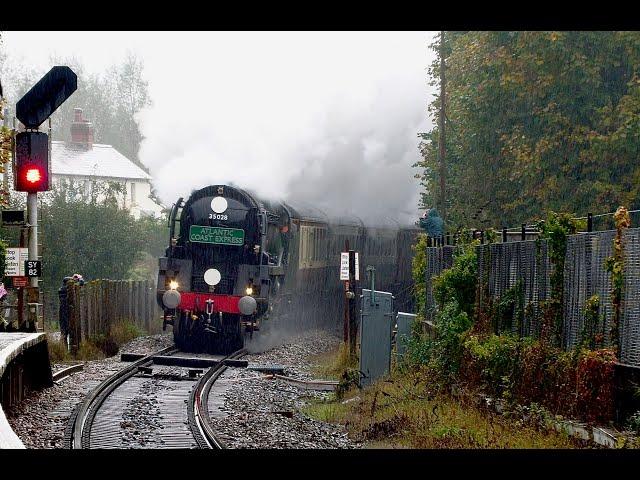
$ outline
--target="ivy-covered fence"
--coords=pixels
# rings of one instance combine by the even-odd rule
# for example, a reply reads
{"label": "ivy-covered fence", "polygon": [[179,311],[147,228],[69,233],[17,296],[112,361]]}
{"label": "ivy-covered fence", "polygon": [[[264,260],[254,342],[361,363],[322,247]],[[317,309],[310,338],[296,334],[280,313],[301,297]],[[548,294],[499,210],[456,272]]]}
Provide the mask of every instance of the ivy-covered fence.
{"label": "ivy-covered fence", "polygon": [[563,345],[568,349],[573,348],[579,344],[585,336],[593,336],[596,340],[597,346],[607,346],[612,345],[610,335],[613,310],[610,293],[612,288],[611,275],[605,268],[605,262],[612,254],[616,231],[600,231],[602,232],[583,233],[569,236],[567,240],[564,275],[565,292],[563,309],[564,327],[564,340]]}
{"label": "ivy-covered fence", "polygon": [[623,235],[624,253],[624,291],[620,333],[620,362],[632,365],[640,366],[640,228],[630,228]]}
{"label": "ivy-covered fence", "polygon": [[540,302],[548,300],[550,288],[549,277],[550,270],[547,240],[534,241],[527,240],[523,241],[477,245],[479,294],[478,303],[483,309],[493,304],[500,310],[504,310],[505,315],[498,314],[494,319],[493,328],[496,334],[508,331],[523,336],[537,336],[540,332],[539,311],[540,313]]}
{"label": "ivy-covered fence", "polygon": [[453,261],[454,246],[448,245],[438,247],[426,247],[426,291],[425,312],[426,320],[432,321],[436,310],[436,305],[433,294],[433,279],[445,269],[451,268]]}
{"label": "ivy-covered fence", "polygon": [[[612,347],[619,351],[619,362],[640,367],[640,228],[628,228],[622,232],[622,292],[620,304],[620,327],[615,330],[614,279],[614,274],[606,264],[614,258],[614,243],[617,231],[590,232],[567,235],[562,264],[563,277],[558,276],[564,287],[561,302],[561,319],[559,345],[570,350],[581,344],[591,342],[590,348]],[[478,306],[492,311],[493,330],[496,334],[510,332],[518,335],[539,338],[543,320],[542,305],[553,300],[551,280],[554,272],[554,263],[551,259],[549,241],[545,239],[486,244],[476,247],[478,267]],[[452,265],[452,256],[455,246],[427,247],[426,310],[427,320],[432,320],[436,310],[433,294],[432,279]],[[612,332],[618,332],[618,339],[612,338]]]}

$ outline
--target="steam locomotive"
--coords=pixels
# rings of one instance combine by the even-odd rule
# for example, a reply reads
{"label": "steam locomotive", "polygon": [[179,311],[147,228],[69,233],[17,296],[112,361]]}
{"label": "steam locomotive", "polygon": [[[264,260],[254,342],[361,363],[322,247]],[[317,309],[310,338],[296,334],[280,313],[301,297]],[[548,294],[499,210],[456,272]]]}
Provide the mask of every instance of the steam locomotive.
{"label": "steam locomotive", "polygon": [[169,218],[170,242],[164,257],[160,257],[157,290],[157,301],[164,312],[163,329],[172,324],[176,346],[184,351],[218,353],[228,353],[243,347],[246,335],[252,335],[268,319],[311,327],[338,321],[342,318],[344,287],[339,280],[340,253],[348,248],[358,251],[360,268],[371,265],[376,269],[376,289],[395,292],[397,309],[408,311],[412,308],[411,246],[420,230],[414,227],[402,228],[397,224],[367,228],[358,217],[346,217],[330,221],[323,212],[313,207],[265,200],[245,190],[230,185],[213,185],[194,191],[185,202],[182,197],[173,205]]}

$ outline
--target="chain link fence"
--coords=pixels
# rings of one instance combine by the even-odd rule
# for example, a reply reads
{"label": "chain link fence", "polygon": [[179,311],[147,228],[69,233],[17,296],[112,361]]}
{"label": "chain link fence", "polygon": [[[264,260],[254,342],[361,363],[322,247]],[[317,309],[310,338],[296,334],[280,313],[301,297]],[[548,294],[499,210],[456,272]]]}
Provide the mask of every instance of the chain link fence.
{"label": "chain link fence", "polygon": [[565,259],[564,278],[564,303],[563,307],[564,329],[563,344],[568,349],[573,348],[579,344],[584,333],[586,320],[585,309],[586,303],[593,295],[597,295],[599,304],[598,319],[593,332],[603,335],[605,345],[611,345],[610,333],[611,323],[613,316],[613,307],[611,301],[611,275],[606,270],[604,265],[605,259],[613,254],[613,241],[616,235],[616,231],[603,231],[573,235],[567,237],[567,247]]}
{"label": "chain link fence", "polygon": [[[539,313],[540,302],[548,299],[550,290],[550,276],[551,270],[548,253],[548,245],[546,240],[526,240],[522,241],[481,245],[477,246],[478,265],[479,299],[481,306],[486,306],[500,299],[510,290],[518,288],[523,302],[520,321],[512,322],[509,329],[513,333],[523,336],[537,336],[540,330]],[[495,325],[498,332],[504,331],[502,325]]]}
{"label": "chain link fence", "polygon": [[620,331],[621,363],[640,366],[640,228],[627,229],[623,237],[624,253],[625,251],[624,264],[625,269]]}
{"label": "chain link fence", "polygon": [[436,310],[436,306],[433,294],[432,282],[434,277],[438,275],[444,270],[452,267],[453,261],[454,246],[447,245],[440,247],[427,247],[426,252],[426,303],[425,307],[426,320],[432,322],[434,318]]}
{"label": "chain link fence", "polygon": [[[481,306],[494,305],[515,289],[523,304],[518,311],[522,318],[505,327],[497,325],[498,332],[510,331],[516,335],[537,337],[540,332],[540,303],[550,298],[550,279],[553,267],[549,259],[549,246],[545,239],[479,245],[477,249],[478,263],[479,301]],[[606,270],[605,260],[613,254],[614,231],[599,231],[568,236],[564,269],[563,344],[566,349],[574,348],[581,342],[586,326],[586,305],[589,299],[597,294],[599,305],[596,322],[591,333],[601,334],[605,347],[612,344],[610,336],[613,308],[611,297],[612,285],[611,274]],[[624,233],[624,286],[620,325],[620,362],[640,367],[640,228],[631,228]],[[433,296],[432,279],[453,264],[454,246],[427,247],[426,300],[426,319],[432,321],[437,310]]]}

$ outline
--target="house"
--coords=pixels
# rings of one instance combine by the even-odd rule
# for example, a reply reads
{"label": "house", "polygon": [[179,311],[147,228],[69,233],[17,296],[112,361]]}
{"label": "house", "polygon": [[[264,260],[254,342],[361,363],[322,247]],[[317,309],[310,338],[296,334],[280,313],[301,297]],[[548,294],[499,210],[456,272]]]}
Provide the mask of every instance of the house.
{"label": "house", "polygon": [[73,121],[71,125],[71,142],[57,141],[51,141],[51,165],[52,181],[54,185],[72,180],[76,184],[84,185],[85,191],[89,192],[97,182],[117,182],[125,187],[125,193],[119,198],[120,206],[129,209],[135,218],[145,215],[159,216],[163,208],[150,197],[151,191],[151,176],[141,168],[110,145],[94,143],[93,127],[91,122],[83,118],[83,110],[75,107]]}

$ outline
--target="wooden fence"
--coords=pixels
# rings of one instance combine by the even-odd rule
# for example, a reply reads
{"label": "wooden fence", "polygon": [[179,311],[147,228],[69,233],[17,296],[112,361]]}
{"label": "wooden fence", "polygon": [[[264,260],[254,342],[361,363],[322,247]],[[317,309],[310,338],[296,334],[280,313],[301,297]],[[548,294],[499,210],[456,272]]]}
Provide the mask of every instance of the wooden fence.
{"label": "wooden fence", "polygon": [[151,281],[101,280],[88,281],[83,287],[73,283],[67,290],[67,297],[69,312],[69,346],[72,352],[76,352],[82,340],[99,335],[108,335],[112,325],[122,322],[128,321],[150,334],[159,332],[162,324],[160,320],[161,311],[156,301],[156,289],[155,282]]}

